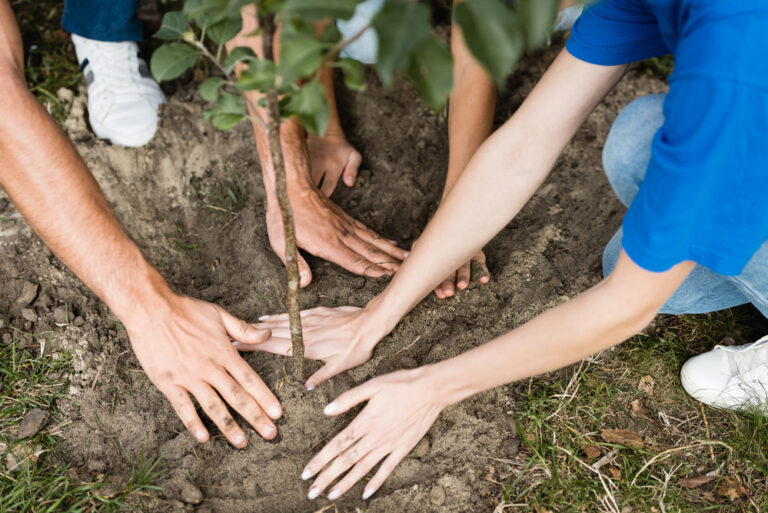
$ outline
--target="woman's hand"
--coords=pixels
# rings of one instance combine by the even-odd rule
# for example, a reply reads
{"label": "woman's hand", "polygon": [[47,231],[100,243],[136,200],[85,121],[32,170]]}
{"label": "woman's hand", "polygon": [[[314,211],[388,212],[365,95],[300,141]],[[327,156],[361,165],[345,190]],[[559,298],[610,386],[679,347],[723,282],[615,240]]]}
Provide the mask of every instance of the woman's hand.
{"label": "woman's hand", "polygon": [[[346,306],[335,308],[320,307],[301,312],[303,336],[305,347],[305,357],[325,362],[324,366],[307,379],[305,386],[310,391],[332,377],[346,370],[360,365],[369,359],[376,344],[389,332],[376,323],[375,317],[365,310],[357,307]],[[261,317],[258,327],[265,330],[271,330],[272,336],[268,341],[258,344],[236,344],[239,351],[258,350],[283,355],[291,355],[292,349],[288,314]]]}
{"label": "woman's hand", "polygon": [[424,436],[442,410],[449,405],[438,386],[432,381],[431,366],[409,370],[403,370],[375,378],[346,392],[325,407],[324,414],[333,416],[342,414],[363,401],[369,402],[355,419],[317,454],[305,467],[301,476],[304,481],[318,474],[308,493],[309,500],[316,498],[343,473],[347,474],[335,484],[327,496],[331,500],[335,500],[347,491],[382,460],[381,466],[365,487],[363,499],[369,498],[382,484],[398,464]]}

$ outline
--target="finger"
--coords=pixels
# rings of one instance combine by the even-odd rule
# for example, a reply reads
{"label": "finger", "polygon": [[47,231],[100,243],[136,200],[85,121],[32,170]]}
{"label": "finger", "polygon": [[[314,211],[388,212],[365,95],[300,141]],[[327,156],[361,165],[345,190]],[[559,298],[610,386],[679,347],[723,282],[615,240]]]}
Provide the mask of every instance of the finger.
{"label": "finger", "polygon": [[267,340],[270,336],[270,331],[261,326],[257,328],[243,320],[235,317],[221,307],[220,312],[227,334],[233,339],[241,343],[250,344],[257,344]]}
{"label": "finger", "polygon": [[272,419],[278,419],[282,414],[282,409],[279,400],[249,364],[238,355],[233,360],[226,365],[226,370],[238,384],[250,397],[254,399],[261,409]]}
{"label": "finger", "polygon": [[479,264],[481,268],[481,274],[479,280],[482,283],[488,283],[490,280],[490,272],[486,264],[486,257],[483,251],[481,251],[472,259]]}
{"label": "finger", "polygon": [[276,436],[277,431],[274,425],[251,395],[246,392],[234,379],[223,371],[212,378],[211,382],[222,397],[233,408],[265,439],[271,439]]}
{"label": "finger", "polygon": [[208,384],[203,384],[193,390],[192,392],[196,399],[210,419],[211,419],[234,447],[243,448],[247,445],[247,439],[244,433],[231,416],[225,404],[215,391]]}
{"label": "finger", "polygon": [[325,195],[326,197],[330,197],[335,189],[341,172],[335,172],[325,171],[324,179],[320,188],[321,193]]}
{"label": "finger", "polygon": [[209,435],[198,415],[195,407],[186,390],[178,386],[173,385],[163,391],[171,404],[174,410],[184,425],[195,438],[198,442],[203,443],[209,439]]}
{"label": "finger", "polygon": [[390,275],[391,271],[385,269],[374,262],[369,261],[365,256],[354,251],[340,241],[336,247],[333,255],[317,255],[333,261],[340,266],[349,271],[362,276],[377,278],[386,275]]}
{"label": "finger", "polygon": [[379,387],[378,383],[376,379],[372,379],[343,393],[325,407],[323,413],[328,416],[335,416],[344,413],[356,405],[371,398],[375,392]]}
{"label": "finger", "polygon": [[470,282],[471,272],[471,262],[467,262],[459,268],[456,274],[456,285],[459,289],[463,290],[467,288]]}
{"label": "finger", "polygon": [[308,499],[313,499],[320,495],[331,483],[369,454],[374,447],[368,442],[366,437],[363,438],[335,458],[318,476],[310,488],[308,495]]}
{"label": "finger", "polygon": [[383,268],[390,270],[393,274],[399,267],[400,261],[396,258],[384,252],[372,244],[352,236],[344,240],[345,244],[353,250],[362,255],[364,255],[367,260],[376,264]]}
{"label": "finger", "polygon": [[367,499],[376,492],[406,454],[402,454],[393,452],[386,458],[371,480],[366,484],[363,495],[363,500]]}
{"label": "finger", "polygon": [[305,383],[305,387],[307,391],[311,391],[329,379],[333,377],[343,370],[329,363],[326,364],[308,378]]}
{"label": "finger", "polygon": [[[319,316],[327,316],[332,314],[335,308],[322,307],[317,307],[300,311],[300,317],[303,319],[307,317],[316,315]],[[279,321],[289,321],[289,313],[279,313],[281,314],[263,315],[258,319],[263,323]]]}
{"label": "finger", "polygon": [[355,183],[358,173],[360,164],[362,163],[362,155],[356,151],[351,151],[345,167],[343,171],[343,180],[346,186],[353,187]]}
{"label": "finger", "polygon": [[361,434],[358,434],[358,422],[356,418],[352,423],[339,433],[319,452],[311,459],[305,467],[301,475],[301,480],[306,480],[310,478],[326,466],[331,461],[354,444],[360,438]]}
{"label": "finger", "polygon": [[312,274],[309,265],[299,252],[297,250],[297,261],[298,265],[300,286],[301,288],[305,287],[311,283],[312,279]]}
{"label": "finger", "polygon": [[374,450],[369,453],[362,459],[337,483],[333,487],[327,496],[331,500],[335,500],[344,494],[370,471],[387,453],[383,450]]}
{"label": "finger", "polygon": [[248,352],[259,351],[284,356],[291,356],[292,343],[290,338],[274,338],[274,337],[269,340],[260,344],[254,345],[249,345],[237,344],[236,349],[241,352]]}
{"label": "finger", "polygon": [[375,246],[385,253],[395,258],[399,261],[405,260],[409,253],[408,251],[395,245],[390,241],[383,238],[358,221],[355,224],[356,229],[355,230],[359,238]]}
{"label": "finger", "polygon": [[453,296],[455,291],[454,288],[454,284],[455,274],[454,274],[439,285],[436,291],[437,296],[442,299]]}

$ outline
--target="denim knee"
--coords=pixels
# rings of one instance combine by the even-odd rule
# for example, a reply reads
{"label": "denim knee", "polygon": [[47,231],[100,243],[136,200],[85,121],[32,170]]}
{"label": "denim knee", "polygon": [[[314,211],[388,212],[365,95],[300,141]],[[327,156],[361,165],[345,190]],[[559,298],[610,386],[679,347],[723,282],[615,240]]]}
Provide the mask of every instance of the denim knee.
{"label": "denim knee", "polygon": [[641,97],[631,102],[622,110],[613,123],[606,140],[603,151],[603,164],[608,180],[623,205],[629,206],[637,193],[641,184],[651,157],[651,144],[654,136],[664,122],[663,105],[666,94],[654,94]]}

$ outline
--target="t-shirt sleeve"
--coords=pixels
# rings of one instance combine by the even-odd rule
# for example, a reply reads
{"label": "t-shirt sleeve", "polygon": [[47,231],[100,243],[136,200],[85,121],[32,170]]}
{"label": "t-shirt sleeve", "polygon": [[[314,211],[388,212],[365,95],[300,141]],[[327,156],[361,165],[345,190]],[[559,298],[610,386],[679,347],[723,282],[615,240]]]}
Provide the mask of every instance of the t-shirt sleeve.
{"label": "t-shirt sleeve", "polygon": [[569,53],[580,60],[599,65],[619,65],[668,54],[670,51],[662,38],[657,19],[644,3],[639,0],[603,0],[588,7],[576,22],[566,46]]}
{"label": "t-shirt sleeve", "polygon": [[653,139],[649,166],[640,188],[623,221],[623,248],[636,264],[650,271],[664,271],[681,262],[691,260],[726,276],[738,275],[768,237],[768,66],[759,64],[764,57],[761,44],[768,22],[768,12],[715,18],[688,28],[685,38],[677,45],[675,70],[669,80],[669,90],[664,105],[664,123]]}

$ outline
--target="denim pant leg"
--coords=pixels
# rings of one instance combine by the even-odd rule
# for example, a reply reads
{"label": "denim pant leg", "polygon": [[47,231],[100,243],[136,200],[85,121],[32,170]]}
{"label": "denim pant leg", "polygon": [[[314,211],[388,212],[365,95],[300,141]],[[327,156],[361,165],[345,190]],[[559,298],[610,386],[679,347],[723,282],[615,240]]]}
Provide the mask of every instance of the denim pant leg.
{"label": "denim pant leg", "polygon": [[65,0],[64,12],[62,20],[62,26],[67,32],[91,39],[107,42],[142,41],[142,27],[136,13],[139,0]]}
{"label": "denim pant leg", "polygon": [[[664,94],[653,94],[636,99],[623,109],[612,125],[603,150],[603,165],[607,176],[620,201],[627,207],[631,204],[644,178],[651,156],[651,144],[654,136],[664,122],[663,111]],[[750,301],[730,279],[720,275],[703,266],[697,266],[662,308],[661,313],[673,314],[710,312],[743,304]],[[608,276],[614,269],[622,247],[622,230],[618,229],[606,247],[603,256],[604,275]],[[766,259],[765,271],[768,271],[768,259]],[[768,275],[765,280],[768,285]]]}

